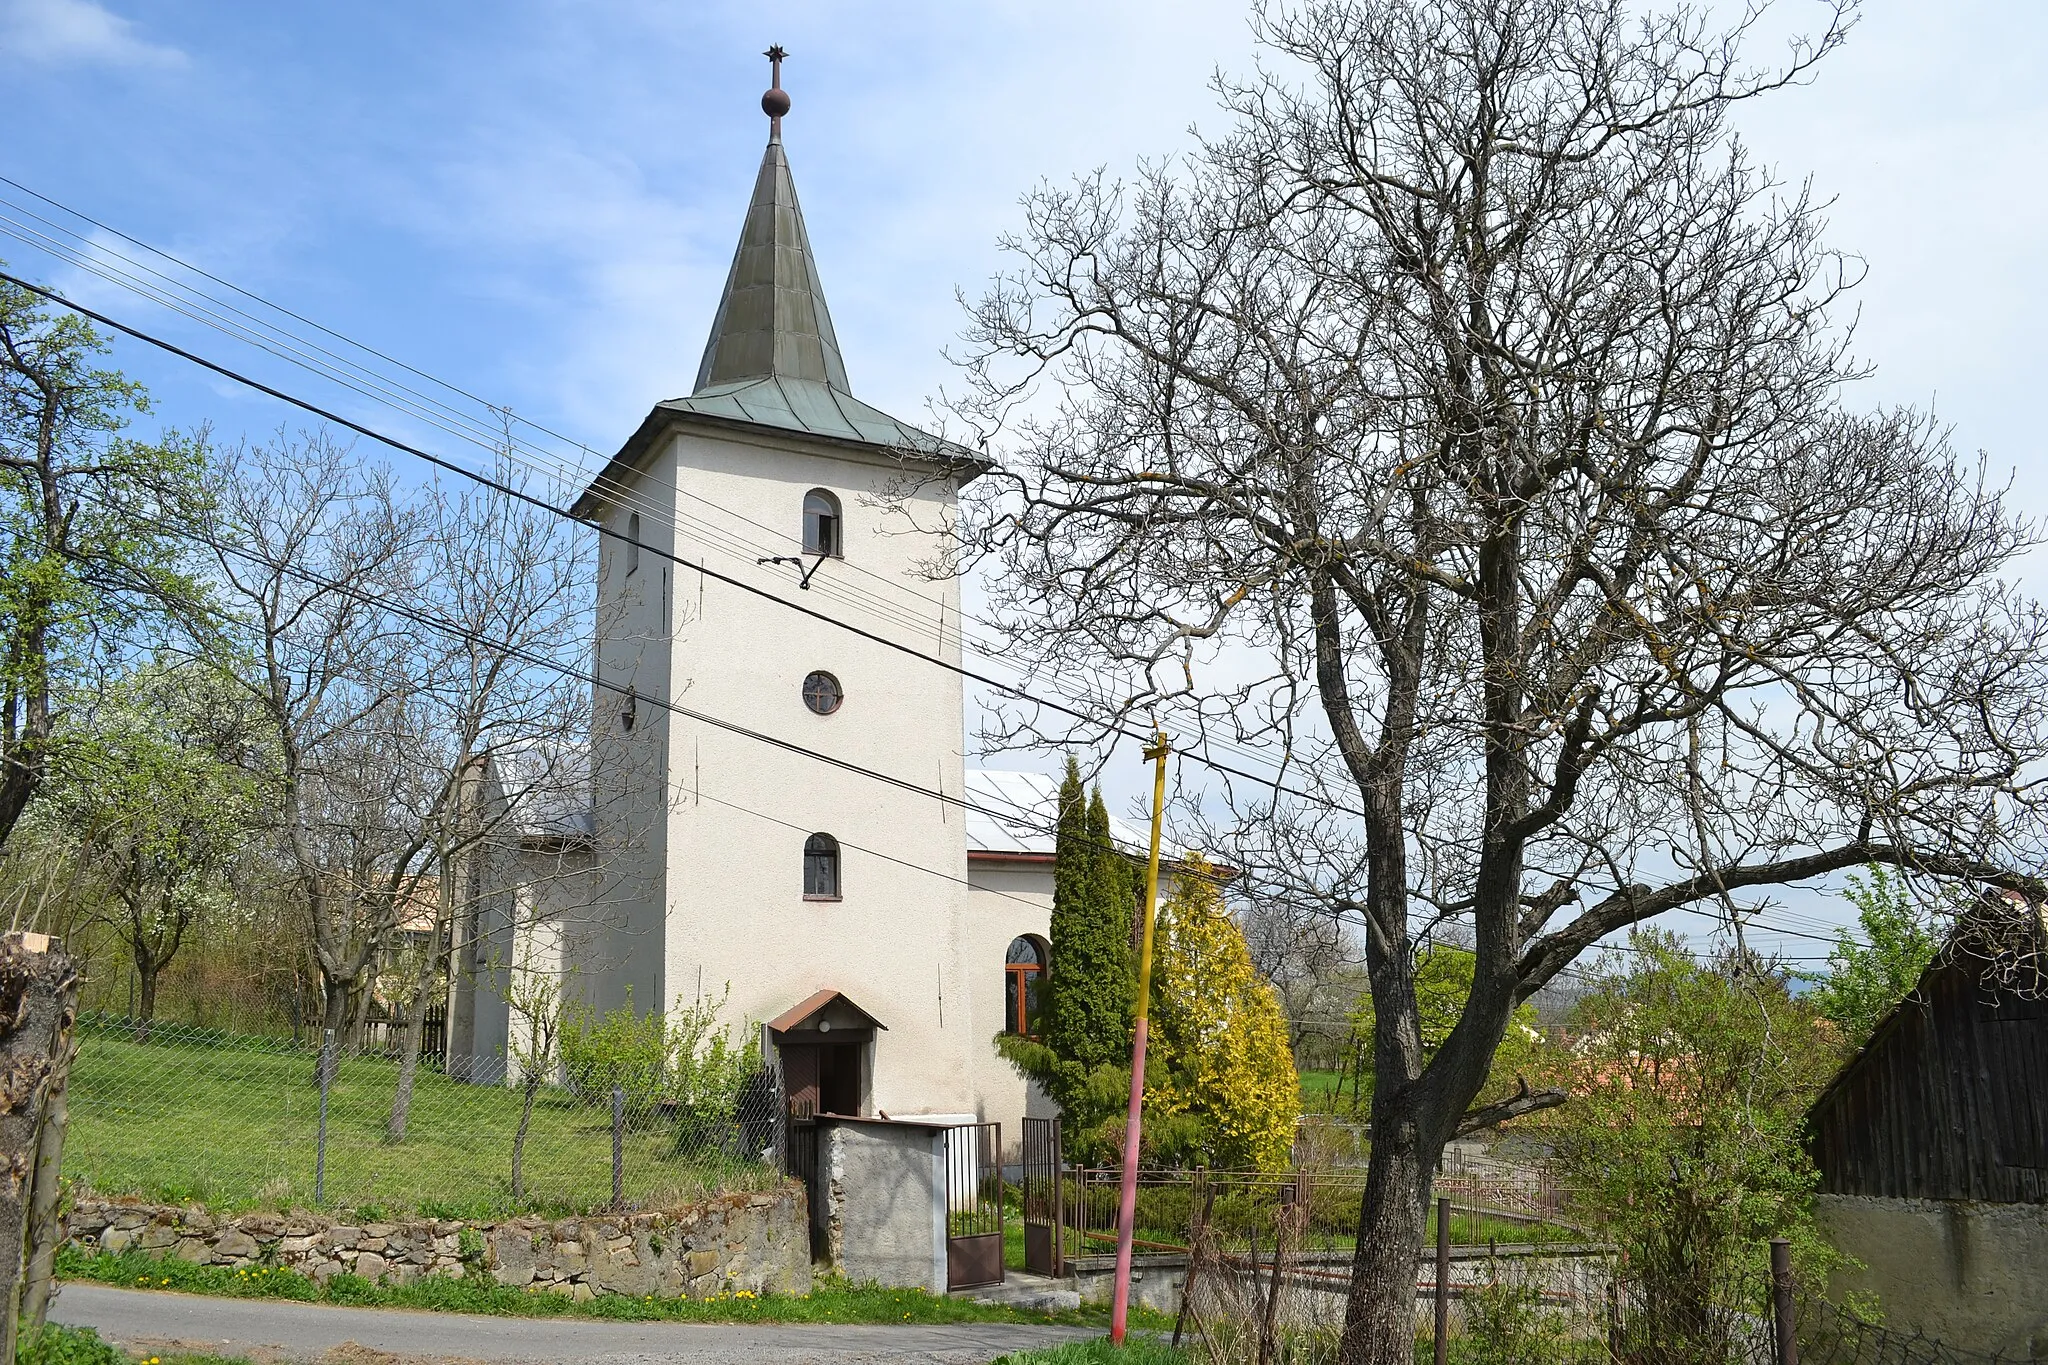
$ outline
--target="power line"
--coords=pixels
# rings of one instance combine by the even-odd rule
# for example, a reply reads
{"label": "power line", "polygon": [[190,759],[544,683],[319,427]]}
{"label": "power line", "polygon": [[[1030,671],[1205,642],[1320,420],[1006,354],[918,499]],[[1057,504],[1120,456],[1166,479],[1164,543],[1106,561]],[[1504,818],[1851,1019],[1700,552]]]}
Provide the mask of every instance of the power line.
{"label": "power line", "polygon": [[[546,500],[244,374],[141,329],[84,306],[55,291],[0,270],[0,279],[92,320],[240,384],[523,503],[578,524],[589,524]],[[604,530],[605,536],[876,644],[933,665],[1006,694],[1126,738],[1150,742],[1151,736],[1122,724],[1106,724],[1099,717],[1037,695],[776,594],[641,540]],[[1303,800],[1325,805],[1346,814],[1363,817],[1361,812],[1190,751],[1183,755],[1209,769]]]}
{"label": "power line", "polygon": [[[1,181],[58,210],[276,312],[483,407],[508,427],[504,432],[492,432],[449,405],[404,384],[389,380],[317,343],[306,342],[236,306],[208,294],[48,218],[15,205],[7,206],[84,245],[85,250],[0,217],[0,229],[35,247],[188,318],[327,379],[475,445],[515,458],[554,479],[570,473],[585,479],[589,474],[552,456],[553,468],[541,468],[534,453],[523,452],[508,429],[513,422],[560,440],[585,456],[600,458],[590,446],[511,412],[459,387],[346,336],[15,181],[0,176]],[[679,522],[695,528],[708,547],[758,564],[764,547],[680,510],[660,507],[637,486],[614,491],[614,500],[628,508],[674,516]],[[928,617],[907,615],[899,606],[869,590],[851,589],[835,580],[820,580],[826,595],[919,632],[929,624]],[[285,349],[200,305],[196,313],[183,302],[117,268],[101,265],[103,255],[162,280],[167,287],[217,306],[270,335],[281,339]],[[675,494],[776,537],[776,548],[794,538],[680,486],[680,482],[643,475],[639,483],[652,483]],[[1276,773],[1292,763],[1313,767],[1313,762],[1291,752],[1278,760],[1253,746],[1203,733],[1201,744],[1241,755],[1246,760],[1274,767]],[[847,567],[940,613],[938,633],[942,645],[948,632],[943,615],[951,604],[924,595],[855,562]],[[957,608],[952,608],[957,622],[952,635],[963,648],[972,643],[977,654],[1000,667],[1008,663],[969,633]],[[361,377],[361,381],[305,354],[302,345]],[[387,383],[419,403],[397,400]],[[452,425],[427,409],[438,409],[457,424]],[[1097,670],[1083,665],[1080,672],[1092,676]],[[1247,778],[1267,786],[1267,779]]]}
{"label": "power line", "polygon": [[[403,441],[254,378],[5,271],[0,271],[0,279],[99,323],[240,384],[534,508],[579,525],[589,524],[542,498]],[[1100,718],[1033,694],[760,588],[641,540],[606,531],[602,534],[665,560],[890,649],[931,664],[1034,705],[1041,706],[1087,724],[1102,724]],[[794,751],[939,801],[953,803],[996,820],[1010,819],[922,785],[841,760],[707,714],[663,703],[678,714]],[[1182,757],[1221,773],[1355,816],[1363,813],[1317,796],[1252,774],[1191,751],[1182,751]],[[1835,940],[1766,925],[1753,919],[1748,923],[1776,932],[1832,944]],[[1108,725],[1108,732],[1149,742],[1152,736],[1121,725]],[[567,674],[622,693],[628,690],[598,680],[595,675]],[[545,666],[568,668],[548,660]],[[1296,888],[1282,887],[1290,895]]]}

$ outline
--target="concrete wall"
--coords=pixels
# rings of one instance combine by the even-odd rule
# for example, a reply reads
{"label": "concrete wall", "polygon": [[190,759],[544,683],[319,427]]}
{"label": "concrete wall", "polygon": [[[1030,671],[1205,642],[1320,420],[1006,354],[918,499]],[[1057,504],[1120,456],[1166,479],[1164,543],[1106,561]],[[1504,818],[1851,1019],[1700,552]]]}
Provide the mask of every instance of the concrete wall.
{"label": "concrete wall", "polygon": [[489,1274],[500,1284],[588,1300],[606,1294],[704,1297],[721,1292],[808,1294],[812,1285],[805,1195],[793,1184],[773,1193],[725,1195],[674,1210],[552,1221],[535,1217],[478,1223],[424,1220],[353,1224],[301,1212],[214,1216],[203,1209],[82,1198],[65,1213],[65,1236],[84,1251],[135,1251],[230,1267],[265,1265],[293,1270],[323,1282],[342,1272],[393,1285],[432,1275]]}
{"label": "concrete wall", "polygon": [[944,1129],[920,1124],[884,1121],[822,1124],[819,1136],[827,1255],[836,1270],[855,1283],[871,1280],[887,1286],[917,1288],[944,1295],[947,1285],[946,1216],[944,1178]]}
{"label": "concrete wall", "polygon": [[1833,1293],[1874,1292],[1888,1324],[1919,1330],[1951,1347],[2023,1358],[2048,1354],[2048,1206],[1884,1199],[1858,1196],[1819,1195],[1815,1209],[1823,1231],[1838,1249],[1864,1263],[1863,1270],[1838,1273],[1829,1287]]}

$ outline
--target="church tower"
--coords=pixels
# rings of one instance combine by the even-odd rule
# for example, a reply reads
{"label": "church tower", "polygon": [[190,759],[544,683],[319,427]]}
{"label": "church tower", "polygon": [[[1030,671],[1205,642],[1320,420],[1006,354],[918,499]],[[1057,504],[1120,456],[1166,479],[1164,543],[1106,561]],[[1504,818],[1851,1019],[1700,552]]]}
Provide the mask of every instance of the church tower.
{"label": "church tower", "polygon": [[762,98],[771,131],[691,394],[657,404],[574,507],[601,530],[593,754],[598,900],[567,941],[574,992],[602,1011],[630,1000],[641,1011],[724,997],[724,1021],[756,1023],[794,1101],[806,1096],[821,1112],[966,1113],[1021,1105],[1021,1084],[994,1058],[989,1040],[1003,1027],[1000,966],[1008,931],[971,922],[965,820],[955,804],[964,790],[961,678],[904,650],[959,662],[959,585],[924,575],[954,517],[959,489],[987,467],[977,455],[868,406],[853,395],[780,134],[788,104],[775,48],[773,88]]}

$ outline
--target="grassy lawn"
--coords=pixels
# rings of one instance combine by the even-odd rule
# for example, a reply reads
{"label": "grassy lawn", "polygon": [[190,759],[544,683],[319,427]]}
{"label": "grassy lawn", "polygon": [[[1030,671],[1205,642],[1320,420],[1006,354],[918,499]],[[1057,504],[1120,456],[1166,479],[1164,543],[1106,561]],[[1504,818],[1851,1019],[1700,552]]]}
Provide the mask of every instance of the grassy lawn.
{"label": "grassy lawn", "polygon": [[[318,1103],[311,1053],[156,1042],[145,1044],[95,1031],[84,1036],[70,1082],[71,1124],[65,1152],[66,1172],[99,1193],[204,1203],[221,1211],[310,1205],[314,1188]],[[397,1064],[376,1057],[344,1061],[330,1090],[325,1192],[328,1206],[390,1216],[495,1217],[518,1211],[569,1214],[593,1211],[610,1203],[611,1137],[608,1114],[550,1088],[537,1101],[525,1150],[526,1199],[510,1198],[510,1162],[521,1097],[510,1087],[461,1084],[423,1066],[417,1076],[406,1140],[393,1145],[384,1136],[396,1084]],[[646,1207],[687,1200],[709,1190],[766,1187],[779,1178],[768,1166],[718,1155],[678,1157],[671,1128],[656,1126],[626,1132],[624,1144],[624,1197]]]}
{"label": "grassy lawn", "polygon": [[[1013,1322],[1100,1326],[1107,1322],[1107,1307],[1089,1304],[1075,1311],[1050,1314],[903,1289],[823,1279],[809,1295],[754,1295],[742,1292],[701,1299],[606,1295],[581,1303],[562,1295],[501,1286],[488,1278],[425,1277],[406,1286],[386,1287],[344,1272],[323,1285],[286,1269],[202,1267],[136,1252],[85,1255],[69,1247],[59,1254],[58,1276],[119,1286],[318,1303],[421,1309],[528,1317],[576,1317],[634,1321],[890,1323]],[[1149,1330],[1172,1324],[1164,1315],[1133,1309],[1132,1322]]]}
{"label": "grassy lawn", "polygon": [[1300,1084],[1304,1110],[1311,1112],[1327,1112],[1333,1107],[1339,1088],[1347,1084],[1343,1075],[1335,1071],[1305,1070],[1300,1073]]}
{"label": "grassy lawn", "polygon": [[1183,1350],[1175,1350],[1168,1340],[1148,1335],[1132,1334],[1122,1348],[1112,1345],[1107,1337],[1032,1351],[1012,1353],[998,1358],[992,1365],[1190,1365],[1194,1357]]}

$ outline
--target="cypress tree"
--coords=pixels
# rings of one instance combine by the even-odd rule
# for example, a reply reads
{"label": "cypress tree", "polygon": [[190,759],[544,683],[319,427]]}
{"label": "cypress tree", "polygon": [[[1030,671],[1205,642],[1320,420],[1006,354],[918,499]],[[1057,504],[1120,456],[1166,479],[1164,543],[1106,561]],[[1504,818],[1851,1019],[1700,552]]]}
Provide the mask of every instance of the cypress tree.
{"label": "cypress tree", "polygon": [[1076,762],[1070,757],[1058,800],[1050,959],[1039,1038],[998,1035],[994,1045],[1022,1074],[1037,1082],[1060,1108],[1070,1157],[1096,1161],[1115,1155],[1115,1119],[1121,1114],[1128,1086],[1135,999],[1135,955],[1131,943],[1136,887],[1128,861],[1114,849],[1100,792],[1088,793]]}
{"label": "cypress tree", "polygon": [[1129,879],[1109,839],[1107,815],[1098,790],[1086,799],[1077,764],[1071,757],[1060,797],[1060,819],[1056,838],[1054,903],[1051,922],[1051,959],[1048,983],[1049,1005],[1045,1043],[1057,1058],[1086,1070],[1128,1060],[1134,1004],[1133,972],[1129,949],[1131,914]]}

